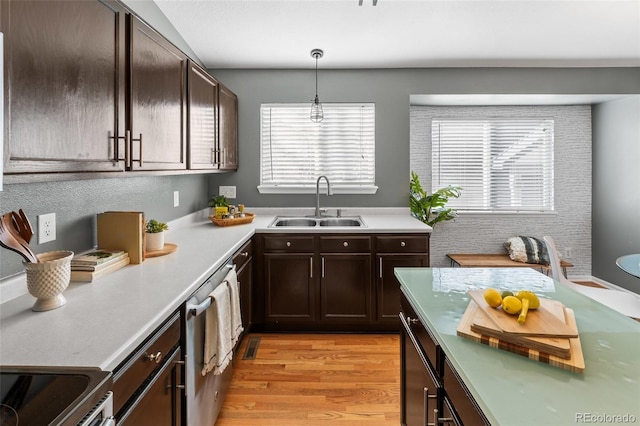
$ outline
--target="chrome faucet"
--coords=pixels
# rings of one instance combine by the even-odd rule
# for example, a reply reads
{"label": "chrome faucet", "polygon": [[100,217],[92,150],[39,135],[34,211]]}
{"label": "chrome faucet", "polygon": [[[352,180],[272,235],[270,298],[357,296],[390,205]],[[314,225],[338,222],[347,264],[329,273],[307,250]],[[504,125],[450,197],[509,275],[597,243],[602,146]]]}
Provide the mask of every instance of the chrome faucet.
{"label": "chrome faucet", "polygon": [[[322,175],[318,177],[316,184],[316,205],[314,217],[321,217],[323,211],[321,211],[320,206],[320,197],[319,199],[320,191],[320,181],[323,177],[326,180],[327,184],[327,195],[333,195],[332,192],[331,185],[328,178],[326,176]],[[325,211],[327,210],[325,209],[321,209]]]}

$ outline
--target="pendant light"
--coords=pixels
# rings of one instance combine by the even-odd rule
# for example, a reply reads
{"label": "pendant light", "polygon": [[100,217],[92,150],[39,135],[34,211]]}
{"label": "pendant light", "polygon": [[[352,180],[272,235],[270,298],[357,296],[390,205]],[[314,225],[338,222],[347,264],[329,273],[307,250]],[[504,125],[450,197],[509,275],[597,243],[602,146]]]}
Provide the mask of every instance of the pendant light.
{"label": "pendant light", "polygon": [[315,98],[311,105],[310,117],[311,121],[316,122],[321,122],[323,119],[323,110],[322,105],[319,100],[317,92],[318,79],[317,75],[318,65],[318,59],[323,57],[324,52],[320,49],[313,49],[311,52],[311,56],[316,59],[315,79],[316,87],[315,94]]}

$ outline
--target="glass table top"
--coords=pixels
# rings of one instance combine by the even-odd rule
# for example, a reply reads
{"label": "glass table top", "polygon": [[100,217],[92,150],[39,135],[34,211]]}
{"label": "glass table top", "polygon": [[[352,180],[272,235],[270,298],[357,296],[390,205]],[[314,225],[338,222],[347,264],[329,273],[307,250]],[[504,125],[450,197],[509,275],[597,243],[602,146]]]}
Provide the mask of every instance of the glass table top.
{"label": "glass table top", "polygon": [[632,254],[626,255],[619,257],[616,261],[617,266],[624,271],[636,277],[640,278],[640,253],[638,254]]}

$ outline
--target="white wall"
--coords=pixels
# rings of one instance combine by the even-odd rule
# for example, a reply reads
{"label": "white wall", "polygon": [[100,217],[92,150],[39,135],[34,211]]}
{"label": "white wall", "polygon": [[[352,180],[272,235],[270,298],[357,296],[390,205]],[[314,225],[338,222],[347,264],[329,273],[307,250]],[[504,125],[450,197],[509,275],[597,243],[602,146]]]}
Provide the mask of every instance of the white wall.
{"label": "white wall", "polygon": [[561,253],[569,246],[572,250],[572,257],[566,259],[575,265],[568,272],[573,275],[591,275],[591,107],[587,105],[572,106],[515,106],[455,107],[411,106],[410,168],[418,173],[425,189],[431,188],[431,117],[461,117],[474,118],[490,116],[529,116],[554,118],[555,124],[554,155],[555,214],[536,215],[462,214],[455,220],[437,225],[431,240],[431,266],[449,266],[446,253],[497,253],[506,252],[502,244],[509,237],[518,235],[533,236],[541,239],[545,235],[553,236]]}

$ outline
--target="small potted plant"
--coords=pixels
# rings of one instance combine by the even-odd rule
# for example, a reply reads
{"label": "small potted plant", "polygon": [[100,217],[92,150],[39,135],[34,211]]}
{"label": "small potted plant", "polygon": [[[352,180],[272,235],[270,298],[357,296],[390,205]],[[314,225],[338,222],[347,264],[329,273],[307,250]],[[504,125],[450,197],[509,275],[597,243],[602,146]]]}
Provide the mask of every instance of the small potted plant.
{"label": "small potted plant", "polygon": [[152,220],[147,221],[145,226],[146,234],[146,251],[154,251],[161,250],[164,246],[164,231],[169,229],[166,223],[160,222],[154,219],[150,219]]}
{"label": "small potted plant", "polygon": [[228,212],[229,203],[225,195],[220,195],[212,197],[208,204],[210,208],[210,216],[221,217]]}

